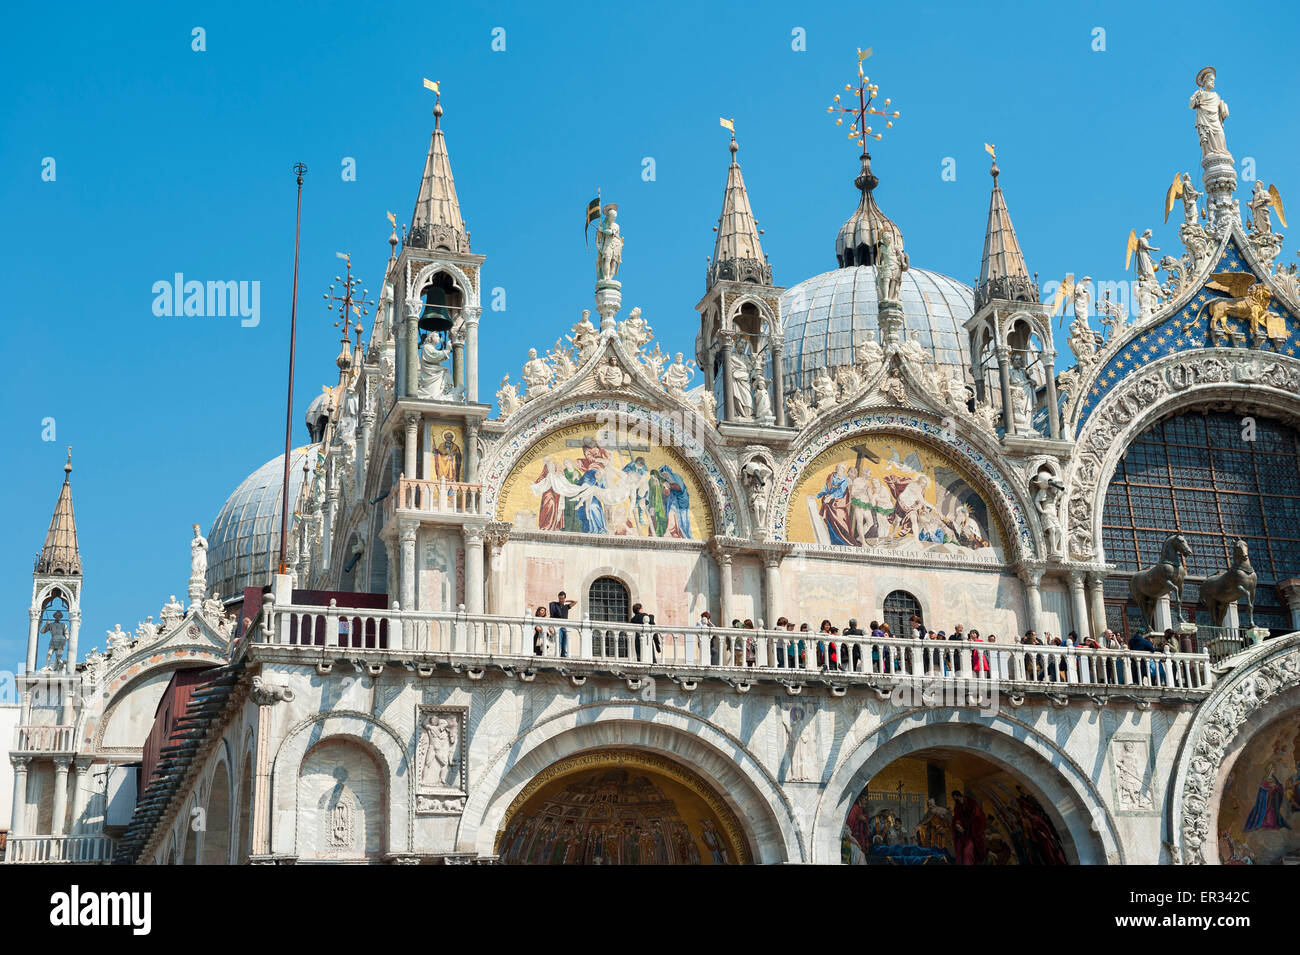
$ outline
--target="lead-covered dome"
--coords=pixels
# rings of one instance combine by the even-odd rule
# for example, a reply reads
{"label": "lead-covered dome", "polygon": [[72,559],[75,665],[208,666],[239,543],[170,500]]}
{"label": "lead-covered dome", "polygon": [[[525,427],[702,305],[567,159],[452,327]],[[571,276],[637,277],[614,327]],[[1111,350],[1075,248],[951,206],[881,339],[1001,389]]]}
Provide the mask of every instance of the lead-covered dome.
{"label": "lead-covered dome", "polygon": [[[882,341],[877,324],[877,297],[874,266],[860,265],[834,269],[806,280],[785,290],[781,305],[784,324],[784,392],[809,390],[817,369],[833,368],[853,363],[855,349],[867,340],[867,331],[873,331],[877,342]],[[900,297],[903,305],[905,334],[916,337],[940,368],[970,383],[964,324],[974,313],[972,288],[948,276],[913,267],[903,273]]]}
{"label": "lead-covered dome", "polygon": [[[261,586],[271,583],[278,568],[284,455],[279,455],[256,470],[241,483],[222,506],[207,535],[209,545],[207,578],[208,592],[227,598],[240,594],[246,586]],[[304,465],[317,450],[314,444],[293,449],[290,456],[289,495],[293,507],[297,509],[305,478]]]}

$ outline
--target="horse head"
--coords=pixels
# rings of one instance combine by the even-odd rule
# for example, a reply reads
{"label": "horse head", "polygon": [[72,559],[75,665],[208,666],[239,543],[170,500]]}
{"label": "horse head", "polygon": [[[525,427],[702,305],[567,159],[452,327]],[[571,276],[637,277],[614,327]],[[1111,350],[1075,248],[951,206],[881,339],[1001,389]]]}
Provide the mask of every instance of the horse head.
{"label": "horse head", "polygon": [[1243,540],[1239,539],[1235,541],[1233,563],[1234,567],[1249,563],[1248,544]]}
{"label": "horse head", "polygon": [[1192,555],[1192,551],[1184,536],[1180,534],[1172,534],[1166,540],[1162,555],[1176,564],[1181,563],[1180,559],[1175,561],[1175,556],[1186,559]]}

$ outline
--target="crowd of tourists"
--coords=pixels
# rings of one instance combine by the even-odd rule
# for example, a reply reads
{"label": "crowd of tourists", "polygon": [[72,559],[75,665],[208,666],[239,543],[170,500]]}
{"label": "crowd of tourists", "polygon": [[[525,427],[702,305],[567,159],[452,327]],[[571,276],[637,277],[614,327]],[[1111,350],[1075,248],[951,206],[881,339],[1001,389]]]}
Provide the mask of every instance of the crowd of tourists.
{"label": "crowd of tourists", "polygon": [[[709,664],[717,666],[773,666],[784,668],[919,675],[959,673],[976,678],[1005,679],[1020,678],[1045,682],[1078,682],[1090,666],[1068,652],[1069,648],[1092,650],[1127,650],[1153,655],[1149,661],[1131,657],[1127,667],[1117,658],[1103,655],[1090,665],[1105,669],[1105,680],[1082,678],[1083,682],[1134,683],[1177,685],[1182,679],[1177,668],[1162,668],[1160,658],[1164,654],[1197,652],[1192,635],[1168,630],[1161,634],[1135,633],[1125,644],[1115,632],[1107,628],[1100,638],[1071,631],[1063,637],[1028,629],[1022,637],[999,641],[999,636],[957,623],[950,631],[931,629],[915,614],[896,633],[888,621],[871,620],[865,629],[852,617],[842,629],[825,618],[814,632],[808,622],[798,623],[782,615],[771,629],[761,631],[751,619],[732,619],[729,628],[717,626],[708,610],[698,616],[697,629],[719,631],[708,639]],[[569,656],[569,627],[564,623],[576,602],[560,592],[556,601],[536,607],[533,643],[536,655]],[[632,652],[635,659],[660,662],[663,649],[661,633],[647,634],[643,649],[642,632],[637,630]],[[655,625],[655,616],[636,603],[627,622],[642,627]],[[876,643],[897,638],[933,642],[942,646],[916,648],[901,644]],[[960,651],[950,646],[954,641],[969,645]],[[1051,652],[1032,648],[1061,648]]]}

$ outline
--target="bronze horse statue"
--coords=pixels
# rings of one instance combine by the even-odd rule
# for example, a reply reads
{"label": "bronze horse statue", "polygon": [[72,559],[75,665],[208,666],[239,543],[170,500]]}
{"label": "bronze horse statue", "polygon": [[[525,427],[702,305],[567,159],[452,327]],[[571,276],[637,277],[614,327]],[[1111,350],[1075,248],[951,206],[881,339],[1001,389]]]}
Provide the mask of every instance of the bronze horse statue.
{"label": "bronze horse statue", "polygon": [[1222,573],[1207,578],[1200,586],[1200,597],[1207,608],[1215,627],[1223,627],[1229,608],[1244,598],[1247,606],[1247,626],[1254,629],[1253,605],[1257,583],[1257,575],[1249,561],[1248,547],[1245,541],[1240,539],[1235,542],[1233,560],[1230,568]]}
{"label": "bronze horse statue", "polygon": [[1148,630],[1155,630],[1155,607],[1160,597],[1171,595],[1171,609],[1178,623],[1184,622],[1181,604],[1182,590],[1186,575],[1185,559],[1191,555],[1191,549],[1182,534],[1172,534],[1165,539],[1157,564],[1133,574],[1129,582],[1130,595],[1137,605],[1144,624]]}

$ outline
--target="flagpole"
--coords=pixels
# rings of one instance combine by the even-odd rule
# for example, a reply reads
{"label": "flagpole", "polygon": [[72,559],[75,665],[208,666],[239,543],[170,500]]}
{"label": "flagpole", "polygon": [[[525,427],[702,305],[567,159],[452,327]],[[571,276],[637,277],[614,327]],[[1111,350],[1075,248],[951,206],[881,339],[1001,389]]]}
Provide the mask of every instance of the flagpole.
{"label": "flagpole", "polygon": [[285,444],[281,509],[280,538],[278,574],[283,575],[288,574],[287,555],[288,516],[290,507],[289,494],[290,463],[293,416],[294,365],[296,337],[296,319],[302,187],[307,166],[299,161],[293,167],[297,184],[297,207],[295,223],[295,236],[288,371]]}

